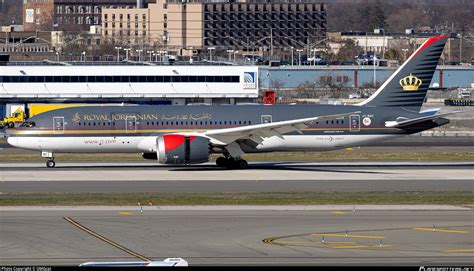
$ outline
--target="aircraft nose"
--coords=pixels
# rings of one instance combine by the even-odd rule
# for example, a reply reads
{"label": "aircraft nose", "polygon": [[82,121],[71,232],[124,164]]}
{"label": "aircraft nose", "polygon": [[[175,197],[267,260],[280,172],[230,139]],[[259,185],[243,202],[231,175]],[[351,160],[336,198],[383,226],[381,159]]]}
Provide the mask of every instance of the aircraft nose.
{"label": "aircraft nose", "polygon": [[11,146],[17,147],[18,145],[18,139],[15,137],[8,137],[7,140],[8,144],[13,145]]}

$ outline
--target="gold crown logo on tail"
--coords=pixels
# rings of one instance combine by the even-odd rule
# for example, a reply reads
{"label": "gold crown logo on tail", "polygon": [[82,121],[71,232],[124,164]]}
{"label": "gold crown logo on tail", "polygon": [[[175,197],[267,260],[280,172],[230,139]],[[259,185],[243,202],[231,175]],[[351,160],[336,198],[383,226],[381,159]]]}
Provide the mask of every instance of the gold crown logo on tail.
{"label": "gold crown logo on tail", "polygon": [[422,83],[422,80],[415,76],[410,73],[410,75],[403,78],[399,81],[400,84],[404,91],[417,91],[419,87]]}

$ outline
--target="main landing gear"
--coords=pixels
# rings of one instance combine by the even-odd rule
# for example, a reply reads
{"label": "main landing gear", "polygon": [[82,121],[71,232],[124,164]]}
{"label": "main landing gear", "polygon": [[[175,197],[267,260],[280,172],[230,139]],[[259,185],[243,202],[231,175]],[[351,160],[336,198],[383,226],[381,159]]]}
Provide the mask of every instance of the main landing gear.
{"label": "main landing gear", "polygon": [[220,167],[225,167],[229,169],[244,169],[248,168],[248,163],[246,160],[242,159],[236,159],[229,157],[230,158],[220,157],[216,159],[216,165]]}

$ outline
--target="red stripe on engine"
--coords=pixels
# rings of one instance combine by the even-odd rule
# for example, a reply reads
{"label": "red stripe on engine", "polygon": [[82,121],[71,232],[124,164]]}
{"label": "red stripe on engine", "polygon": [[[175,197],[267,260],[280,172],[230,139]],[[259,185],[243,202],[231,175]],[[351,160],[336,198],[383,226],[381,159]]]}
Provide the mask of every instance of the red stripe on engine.
{"label": "red stripe on engine", "polygon": [[163,135],[164,139],[165,151],[169,151],[174,149],[184,144],[184,136],[182,135]]}

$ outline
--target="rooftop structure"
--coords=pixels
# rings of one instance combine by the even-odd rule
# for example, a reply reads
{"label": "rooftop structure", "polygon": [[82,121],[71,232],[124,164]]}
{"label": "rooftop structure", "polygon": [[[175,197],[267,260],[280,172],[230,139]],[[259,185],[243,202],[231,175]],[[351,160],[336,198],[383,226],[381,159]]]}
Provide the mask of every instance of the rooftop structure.
{"label": "rooftop structure", "polygon": [[98,65],[93,66],[71,65],[67,64],[62,66],[56,66],[61,63],[51,63],[48,67],[36,65],[18,65],[0,66],[0,102],[20,102],[25,101],[34,102],[73,101],[79,102],[90,101],[113,102],[168,101],[174,104],[199,103],[210,103],[217,102],[221,103],[250,102],[258,97],[258,67],[248,66],[192,66],[121,65],[112,66]]}

